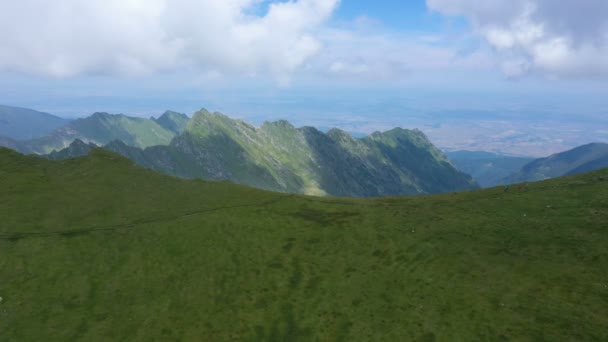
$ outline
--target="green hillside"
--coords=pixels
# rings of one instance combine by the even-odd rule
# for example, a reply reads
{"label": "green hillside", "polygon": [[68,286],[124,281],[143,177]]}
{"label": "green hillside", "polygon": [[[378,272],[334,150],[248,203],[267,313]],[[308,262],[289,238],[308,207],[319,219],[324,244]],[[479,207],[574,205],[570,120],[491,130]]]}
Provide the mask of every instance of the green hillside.
{"label": "green hillside", "polygon": [[179,341],[405,341],[546,340],[599,341],[608,340],[608,170],[531,184],[528,191],[505,191],[501,188],[433,196],[373,199],[327,199],[265,192],[227,183],[177,179],[135,166],[131,161],[97,148],[88,157],[56,161],[0,150],[0,341],[86,340]]}

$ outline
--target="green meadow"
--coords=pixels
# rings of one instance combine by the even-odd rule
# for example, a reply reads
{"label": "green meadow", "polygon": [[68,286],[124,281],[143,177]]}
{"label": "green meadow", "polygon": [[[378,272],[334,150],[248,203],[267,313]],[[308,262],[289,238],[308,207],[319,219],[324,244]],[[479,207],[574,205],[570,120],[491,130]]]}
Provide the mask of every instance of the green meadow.
{"label": "green meadow", "polygon": [[87,157],[56,161],[0,149],[0,341],[475,341],[608,340],[608,170],[529,184],[528,189],[499,188],[431,196],[367,199],[323,198],[267,192],[228,183],[177,179],[135,166],[132,162],[104,150],[95,150]]}

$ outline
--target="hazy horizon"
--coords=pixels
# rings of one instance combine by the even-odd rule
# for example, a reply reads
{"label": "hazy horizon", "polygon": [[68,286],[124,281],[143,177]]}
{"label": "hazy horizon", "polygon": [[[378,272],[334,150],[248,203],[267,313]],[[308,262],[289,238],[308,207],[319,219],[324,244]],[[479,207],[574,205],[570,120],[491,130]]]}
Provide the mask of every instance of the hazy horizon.
{"label": "hazy horizon", "polygon": [[69,118],[82,117],[98,111],[146,117],[157,115],[168,109],[189,114],[202,107],[257,124],[285,118],[297,126],[337,127],[348,131],[366,133],[398,127],[422,129],[441,148],[483,150],[539,156],[561,151],[589,142],[608,142],[608,54],[608,15],[608,4],[597,0],[554,2],[546,0],[486,1],[482,7],[471,0],[388,1],[377,4],[356,0],[242,1],[208,1],[88,2],[66,1],[55,3],[31,0],[0,4],[0,28],[6,33],[0,36],[0,103],[30,108]]}

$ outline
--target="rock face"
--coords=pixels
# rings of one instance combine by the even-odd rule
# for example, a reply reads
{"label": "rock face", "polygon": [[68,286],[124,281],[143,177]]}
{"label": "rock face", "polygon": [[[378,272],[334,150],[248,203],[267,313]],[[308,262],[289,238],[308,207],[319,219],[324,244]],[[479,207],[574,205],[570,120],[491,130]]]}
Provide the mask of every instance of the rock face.
{"label": "rock face", "polygon": [[104,147],[109,150],[125,156],[140,165],[183,178],[199,178],[215,180],[228,180],[238,183],[269,190],[302,194],[363,197],[438,193],[473,189],[478,187],[471,177],[457,170],[440,150],[434,147],[422,132],[397,128],[383,133],[377,132],[361,139],[354,138],[344,131],[333,129],[325,134],[312,127],[296,128],[286,121],[267,122],[258,128],[239,120],[234,120],[221,114],[201,110],[189,121],[182,134],[176,136],[167,146],[154,146],[142,149],[118,140],[113,141]]}

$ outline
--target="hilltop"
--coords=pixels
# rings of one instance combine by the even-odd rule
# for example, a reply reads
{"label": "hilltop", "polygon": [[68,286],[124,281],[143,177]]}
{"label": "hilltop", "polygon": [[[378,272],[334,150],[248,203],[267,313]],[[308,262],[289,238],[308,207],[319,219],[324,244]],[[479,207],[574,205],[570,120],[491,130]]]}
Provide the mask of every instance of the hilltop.
{"label": "hilltop", "polygon": [[375,199],[331,199],[266,192],[224,182],[178,179],[136,166],[129,160],[102,149],[93,149],[89,156],[57,161],[22,155],[0,147],[0,313],[0,331],[4,340],[108,340],[385,340],[608,340],[608,259],[606,255],[608,211],[608,170],[530,184],[529,191],[505,191],[497,188],[446,195]]}

